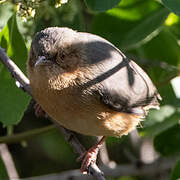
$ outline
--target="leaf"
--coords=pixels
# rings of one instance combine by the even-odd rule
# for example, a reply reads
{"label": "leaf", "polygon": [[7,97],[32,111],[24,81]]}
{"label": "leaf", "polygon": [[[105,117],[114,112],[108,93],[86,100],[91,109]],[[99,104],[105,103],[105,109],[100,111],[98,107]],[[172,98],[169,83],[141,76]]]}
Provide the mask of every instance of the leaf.
{"label": "leaf", "polygon": [[12,16],[13,12],[13,5],[11,3],[7,2],[5,3],[0,5],[0,27],[3,27],[11,16]]}
{"label": "leaf", "polygon": [[[103,37],[111,42],[118,47],[126,49],[135,45],[143,40],[161,26],[168,14],[168,10],[166,9],[158,3],[153,0],[145,1],[135,0],[131,0],[131,3],[126,4],[123,0],[117,7],[110,10],[105,13],[99,13],[95,15],[93,19],[92,28],[91,32],[99,35]],[[146,9],[146,11],[143,10]]]}
{"label": "leaf", "polygon": [[3,180],[8,180],[9,178],[4,164],[0,156],[0,173],[1,171],[0,175],[0,179]]}
{"label": "leaf", "polygon": [[85,0],[86,5],[91,9],[95,11],[105,11],[109,9],[111,9],[119,4],[120,0],[102,0],[104,1],[100,0]]}
{"label": "leaf", "polygon": [[[163,108],[160,109],[160,113],[159,111],[154,111],[150,112],[150,113],[146,121],[145,120],[145,125],[143,123],[143,126],[145,126],[143,129],[140,129],[140,135],[142,136],[149,137],[153,137],[172,127],[177,124],[178,124],[179,119],[180,115],[179,111],[173,114],[168,117],[166,117],[167,113],[171,113],[169,112],[162,112],[166,109],[169,111],[174,110],[166,106],[167,107],[163,109]],[[153,125],[146,125],[147,123],[151,123]],[[162,114],[162,118],[161,116]]]}
{"label": "leaf", "polygon": [[[151,14],[146,18],[144,19],[127,33],[121,43],[121,45],[122,47],[127,49],[131,48],[138,45],[136,44],[139,43],[143,40],[145,40],[148,36],[148,40],[151,39],[152,39],[153,35],[152,33],[156,31],[165,20],[167,17],[169,13],[169,12],[167,9],[163,8],[161,8]],[[150,36],[151,34],[151,38]],[[155,34],[156,36],[156,33]]]}
{"label": "leaf", "polygon": [[[6,126],[16,124],[20,121],[23,114],[27,106],[29,99],[28,95],[26,94],[20,89],[15,85],[15,82],[6,68],[1,62],[0,65],[0,85],[1,83],[0,90],[0,122],[1,122]],[[16,19],[16,15],[14,14],[8,21],[6,25],[0,33],[0,46],[6,49],[7,51],[8,56],[19,66],[21,70],[25,71],[27,55],[27,50],[23,39],[18,29]]]}
{"label": "leaf", "polygon": [[[177,41],[177,39],[175,39],[171,32],[170,32],[164,28],[154,39],[144,46],[143,47],[145,52],[144,52],[146,56],[151,59],[158,59],[158,61],[167,62],[168,64],[177,66],[180,61],[180,47]],[[158,48],[158,52],[157,50]]]}
{"label": "leaf", "polygon": [[172,11],[176,14],[180,16],[180,1],[178,0],[162,0],[163,4]]}
{"label": "leaf", "polygon": [[171,174],[170,180],[179,180],[180,178],[180,161],[177,161],[175,166],[172,171]]}
{"label": "leaf", "polygon": [[154,142],[154,146],[156,150],[160,153],[165,156],[176,155],[176,154],[180,154],[180,132],[180,125],[178,124],[161,133],[155,137]]}
{"label": "leaf", "polygon": [[171,174],[170,180],[179,180],[180,178],[180,161],[177,161],[175,166],[172,171]]}
{"label": "leaf", "polygon": [[151,40],[139,48],[142,52],[142,57],[139,58],[143,59],[147,59],[146,65],[147,67],[146,71],[153,81],[157,86],[163,98],[163,100],[161,104],[168,104],[176,106],[180,105],[180,101],[175,97],[172,87],[168,86],[171,78],[176,76],[178,73],[178,65],[180,62],[180,47],[177,41],[170,31],[169,31],[165,28],[163,28],[159,34]]}

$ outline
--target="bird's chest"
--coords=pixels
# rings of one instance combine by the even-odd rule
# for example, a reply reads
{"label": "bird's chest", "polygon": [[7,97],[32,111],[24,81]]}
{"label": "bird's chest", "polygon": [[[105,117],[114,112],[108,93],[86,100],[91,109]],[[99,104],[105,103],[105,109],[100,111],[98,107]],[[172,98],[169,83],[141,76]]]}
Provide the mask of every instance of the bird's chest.
{"label": "bird's chest", "polygon": [[[72,113],[76,112],[78,108],[82,108],[84,103],[83,102],[83,98],[81,93],[78,89],[71,86],[67,87],[68,88],[57,88],[57,84],[56,86],[55,82],[53,85],[55,88],[51,88],[49,84],[44,84],[40,82],[41,83],[35,84],[35,82],[32,86],[32,89],[33,95],[37,102],[41,105],[44,110],[56,119],[57,119],[57,117],[65,118],[69,113],[73,114]],[[58,86],[59,87],[59,83]]]}
{"label": "bird's chest", "polygon": [[99,101],[97,97],[90,92],[90,90],[84,90],[80,88],[77,84],[72,81],[62,81],[62,79],[57,79],[54,81],[51,79],[47,80],[45,77],[44,80],[39,81],[35,79],[30,78],[32,93],[35,99],[41,106],[47,114],[62,125],[67,128],[83,134],[90,135],[97,135],[120,136],[123,134],[127,134],[130,130],[138,124],[140,118],[135,118],[123,113],[117,112],[114,111],[105,106]]}
{"label": "bird's chest", "polygon": [[51,117],[57,121],[61,124],[70,129],[78,131],[78,129],[83,129],[88,128],[88,122],[91,124],[96,126],[98,122],[97,115],[99,111],[102,111],[98,108],[101,108],[100,103],[91,95],[86,93],[81,89],[71,82],[69,81],[65,81],[59,80],[53,81],[52,79],[50,80],[40,80],[42,81],[31,80],[31,86],[33,95],[36,100],[50,117]]}

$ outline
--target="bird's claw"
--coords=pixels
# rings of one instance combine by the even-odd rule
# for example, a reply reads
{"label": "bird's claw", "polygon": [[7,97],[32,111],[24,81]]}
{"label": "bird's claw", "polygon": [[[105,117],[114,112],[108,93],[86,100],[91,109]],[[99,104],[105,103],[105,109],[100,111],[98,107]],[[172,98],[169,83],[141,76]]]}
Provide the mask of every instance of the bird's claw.
{"label": "bird's claw", "polygon": [[80,156],[77,160],[78,161],[82,161],[81,167],[80,170],[83,174],[87,174],[88,173],[88,169],[91,163],[92,164],[96,163],[96,162],[98,151],[100,149],[93,147],[92,148],[87,151],[86,151],[82,154]]}

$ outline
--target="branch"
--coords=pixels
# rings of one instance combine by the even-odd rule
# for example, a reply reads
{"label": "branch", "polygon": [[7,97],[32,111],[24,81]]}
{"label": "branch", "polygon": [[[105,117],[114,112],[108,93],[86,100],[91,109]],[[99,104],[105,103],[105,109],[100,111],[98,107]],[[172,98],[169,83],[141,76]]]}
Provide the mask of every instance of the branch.
{"label": "branch", "polygon": [[[13,78],[21,84],[23,90],[27,92],[30,96],[32,96],[30,87],[28,78],[27,78],[14,62],[8,57],[4,49],[0,47],[0,59],[10,72]],[[85,149],[80,143],[74,134],[74,133],[68,130],[61,126],[56,122],[50,118],[51,121],[53,121],[63,134],[64,135],[66,140],[70,143],[74,150],[81,155],[85,150]],[[89,171],[93,177],[97,180],[105,180],[104,176],[100,169],[98,168],[96,164],[90,165],[89,170]]]}
{"label": "branch", "polygon": [[141,164],[141,166],[135,165],[134,164],[120,165],[113,169],[108,168],[106,167],[102,168],[105,174],[105,175],[113,177],[126,176],[150,176],[154,175],[161,174],[161,172],[164,172],[171,169],[174,166],[175,160],[171,159],[163,159],[150,164]]}
{"label": "branch", "polygon": [[[99,164],[102,166],[109,166],[107,167],[112,168],[116,167],[116,163],[114,161],[110,161],[106,145],[106,143],[105,141],[102,145],[102,146],[99,151],[99,162],[100,160]],[[96,140],[100,141],[101,137],[97,137],[99,138]]]}
{"label": "branch", "polygon": [[13,160],[6,144],[0,144],[0,155],[3,161],[6,168],[7,173],[10,180],[16,179],[17,180],[19,179],[19,177],[14,164]]}
{"label": "branch", "polygon": [[[111,168],[103,166],[102,169],[104,170],[104,174],[107,176],[113,177],[132,176],[151,176],[155,177],[157,175],[162,174],[162,172],[166,172],[170,170],[173,166],[175,161],[171,159],[168,159],[164,160],[160,160],[154,163],[150,164],[142,164],[141,168],[137,166],[132,164],[123,165],[119,165],[114,168]],[[33,177],[21,179],[22,180],[49,180],[51,179],[56,180],[60,179],[67,180],[71,179],[76,180],[93,180],[91,179],[93,178],[82,175],[79,170],[71,170],[60,173],[46,175],[35,177]]]}
{"label": "branch", "polygon": [[15,134],[11,135],[4,136],[0,137],[0,144],[3,143],[9,144],[14,143],[20,142],[21,141],[26,140],[32,137],[46,132],[57,128],[56,127],[55,125],[50,125],[45,127],[33,129],[25,132]]}
{"label": "branch", "polygon": [[31,94],[31,89],[30,91],[29,81],[28,79],[24,74],[12,60],[10,59],[9,58],[6,53],[4,49],[0,47],[0,59],[2,62],[7,68],[11,74],[14,79],[19,82],[24,90],[29,93],[30,96]]}

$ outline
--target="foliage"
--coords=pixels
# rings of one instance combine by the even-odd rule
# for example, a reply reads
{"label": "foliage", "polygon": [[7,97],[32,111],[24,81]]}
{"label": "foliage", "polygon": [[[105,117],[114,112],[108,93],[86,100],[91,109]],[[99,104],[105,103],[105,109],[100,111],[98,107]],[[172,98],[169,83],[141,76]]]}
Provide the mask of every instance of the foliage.
{"label": "foliage", "polygon": [[[7,72],[6,68],[1,64],[0,65],[0,78],[1,86],[0,90],[1,98],[0,109],[1,107],[0,116],[0,122],[2,122],[4,126],[6,126],[16,124],[20,121],[23,114],[27,106],[29,97],[19,89],[17,87],[12,79],[11,75]],[[27,51],[26,46],[22,37],[18,30],[16,20],[16,16],[15,14],[8,20],[7,24],[0,33],[0,46],[6,49],[7,51],[8,56],[13,59],[18,66],[25,72],[25,62],[27,58]],[[11,113],[8,112],[11,111]]]}
{"label": "foliage", "polygon": [[5,180],[3,179],[8,179],[8,175],[7,174],[6,169],[3,162],[1,158],[0,159],[0,168],[1,172],[0,175],[0,179]]}
{"label": "foliage", "polygon": [[180,170],[179,172],[180,166],[180,161],[177,161],[177,162],[171,174],[171,176],[170,180],[178,180],[180,176]]}
{"label": "foliage", "polygon": [[[172,85],[171,80],[179,75],[180,69],[180,48],[179,44],[180,36],[180,5],[179,0],[162,0],[162,2],[154,0],[69,0],[66,4],[61,4],[66,1],[47,0],[49,1],[36,0],[28,1],[23,0],[19,1],[12,1],[4,0],[0,7],[0,46],[6,49],[9,57],[13,59],[21,69],[25,72],[25,62],[27,58],[27,51],[34,33],[46,27],[53,26],[66,26],[80,31],[84,31],[100,35],[114,44],[119,48],[129,57],[136,60],[145,70],[150,76],[157,87],[163,99],[160,111],[152,110],[146,119],[143,123],[143,128],[138,130],[142,138],[153,138],[156,151],[159,152],[161,157],[165,156],[179,158],[180,152],[179,142],[180,138],[179,134],[180,130],[179,122],[180,116],[180,101]],[[45,121],[32,120],[27,122],[28,117],[23,123],[21,119],[29,101],[29,97],[19,89],[16,86],[9,73],[0,62],[0,121],[4,127],[18,124],[14,132],[33,128],[37,126],[41,127]],[[34,157],[41,159],[42,158],[39,154],[46,155],[51,161],[53,167],[58,170],[58,163],[62,163],[64,158],[65,166],[61,170],[68,169],[68,165],[74,157],[73,153],[69,152],[61,137],[59,141],[56,133],[52,132],[29,142],[28,148],[32,148],[31,152],[41,151]],[[18,161],[19,154],[11,152],[18,157],[16,160],[19,171],[22,176],[34,176],[50,172],[54,172],[49,166],[39,161],[39,174],[31,161],[23,171],[22,162]],[[180,163],[178,161],[171,174],[171,180],[180,179]],[[116,142],[120,146],[124,143],[109,137],[107,142],[109,151],[113,153]],[[23,158],[28,161],[29,150],[18,147],[23,151]],[[51,146],[55,149],[59,149],[62,143],[64,147],[61,152],[56,151],[52,152]],[[6,134],[5,129],[1,127],[0,134],[2,136]],[[0,172],[5,172],[2,162],[0,162]],[[109,155],[116,158],[119,163],[120,155]],[[134,177],[126,177],[123,179],[134,179]],[[33,143],[39,148],[38,150],[32,145]],[[22,19],[28,21],[22,23]],[[71,168],[77,166],[71,164]],[[57,145],[52,144],[53,140]],[[30,168],[32,172],[27,171]],[[44,167],[48,169],[43,171]]]}
{"label": "foliage", "polygon": [[92,0],[85,0],[85,2],[89,8],[95,11],[105,11],[114,7],[115,6],[117,6],[120,1],[121,0],[113,0],[115,1],[107,0],[102,1]]}
{"label": "foliage", "polygon": [[162,0],[162,2],[163,2],[166,7],[167,5],[167,9],[168,8],[178,15],[180,15],[180,7],[179,9],[180,5],[180,1],[176,0]]}

